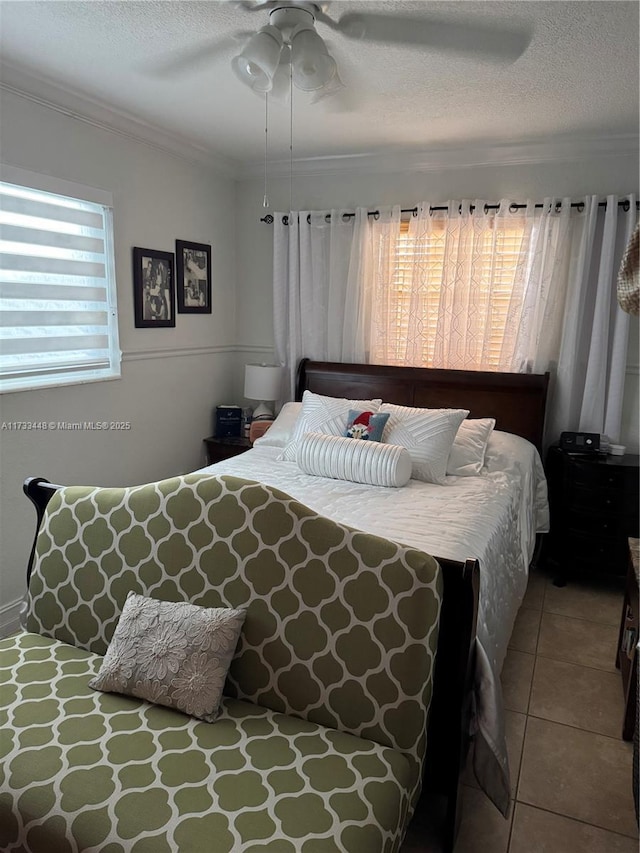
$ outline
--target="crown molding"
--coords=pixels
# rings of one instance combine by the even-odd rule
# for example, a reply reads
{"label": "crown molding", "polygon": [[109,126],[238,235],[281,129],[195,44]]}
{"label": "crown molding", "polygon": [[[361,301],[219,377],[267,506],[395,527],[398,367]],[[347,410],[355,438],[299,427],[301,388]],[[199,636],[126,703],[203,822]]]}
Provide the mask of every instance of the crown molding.
{"label": "crown molding", "polygon": [[197,145],[180,135],[163,129],[82,93],[15,65],[2,62],[0,66],[0,89],[12,94],[108,132],[113,133],[200,166],[204,166],[223,177],[236,178],[239,164]]}
{"label": "crown molding", "polygon": [[[382,172],[386,173],[439,171],[452,168],[535,164],[539,163],[588,161],[597,158],[639,157],[640,138],[636,133],[611,136],[591,137],[575,137],[532,142],[495,144],[479,143],[462,146],[409,151],[377,152],[296,159],[293,163],[293,176],[304,176]],[[265,163],[256,161],[239,165],[237,180],[247,180],[263,176]],[[268,163],[269,177],[288,177],[290,173],[289,160],[279,160]]]}
{"label": "crown molding", "polygon": [[[493,144],[488,142],[477,142],[458,147],[450,145],[420,150],[399,150],[299,158],[293,161],[293,176],[310,176],[370,173],[426,172],[465,167],[519,165],[553,162],[571,162],[630,156],[638,159],[640,151],[640,137],[636,134],[584,137],[576,136],[530,142]],[[249,180],[263,175],[264,164],[263,160],[240,162],[226,158],[198,145],[176,133],[167,131],[92,97],[14,64],[0,62],[0,89],[111,133],[116,134],[212,170],[222,176],[239,180]],[[271,177],[289,177],[291,164],[287,159],[269,161],[268,168]]]}

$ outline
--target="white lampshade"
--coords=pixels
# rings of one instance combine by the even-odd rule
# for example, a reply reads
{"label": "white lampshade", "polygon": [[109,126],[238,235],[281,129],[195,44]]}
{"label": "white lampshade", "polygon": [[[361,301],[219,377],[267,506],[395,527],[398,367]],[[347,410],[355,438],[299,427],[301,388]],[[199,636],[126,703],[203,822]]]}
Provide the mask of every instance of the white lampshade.
{"label": "white lampshade", "polygon": [[245,366],[245,377],[244,396],[248,399],[261,401],[261,402],[278,400],[281,395],[282,369],[279,365],[249,364]]}
{"label": "white lampshade", "polygon": [[321,89],[329,83],[336,74],[336,62],[329,54],[323,39],[310,27],[301,27],[291,35],[291,57],[293,80],[296,87],[303,91],[310,92]]}
{"label": "white lampshade", "polygon": [[282,35],[277,28],[267,25],[257,33],[253,35],[241,53],[232,59],[232,68],[238,78],[255,91],[262,93],[270,91],[273,84],[273,77],[278,66],[283,45]]}

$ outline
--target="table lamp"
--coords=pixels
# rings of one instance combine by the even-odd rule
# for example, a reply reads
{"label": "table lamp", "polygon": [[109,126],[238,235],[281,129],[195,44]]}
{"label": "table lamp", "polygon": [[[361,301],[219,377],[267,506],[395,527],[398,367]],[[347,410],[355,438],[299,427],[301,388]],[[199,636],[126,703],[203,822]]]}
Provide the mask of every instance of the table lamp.
{"label": "table lamp", "polygon": [[259,364],[246,364],[245,369],[245,376],[244,395],[246,399],[261,401],[253,413],[253,420],[270,420],[274,418],[274,413],[266,403],[278,400],[281,396],[282,369],[279,365]]}

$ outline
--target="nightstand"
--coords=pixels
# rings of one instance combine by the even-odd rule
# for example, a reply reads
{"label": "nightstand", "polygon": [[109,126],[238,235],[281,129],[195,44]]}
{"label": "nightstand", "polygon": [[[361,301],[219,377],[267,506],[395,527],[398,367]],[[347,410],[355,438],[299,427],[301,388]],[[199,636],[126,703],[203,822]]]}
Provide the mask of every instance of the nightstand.
{"label": "nightstand", "polygon": [[221,438],[209,437],[204,439],[207,456],[207,464],[214,464],[242,453],[251,448],[251,443],[248,438],[240,437],[227,437]]}
{"label": "nightstand", "polygon": [[635,455],[616,456],[595,454],[591,456],[568,453],[553,445],[548,451],[546,463],[551,518],[549,535],[545,544],[545,558],[564,575],[594,573],[621,576],[625,575],[628,559],[628,537],[638,535],[638,483],[639,457]]}

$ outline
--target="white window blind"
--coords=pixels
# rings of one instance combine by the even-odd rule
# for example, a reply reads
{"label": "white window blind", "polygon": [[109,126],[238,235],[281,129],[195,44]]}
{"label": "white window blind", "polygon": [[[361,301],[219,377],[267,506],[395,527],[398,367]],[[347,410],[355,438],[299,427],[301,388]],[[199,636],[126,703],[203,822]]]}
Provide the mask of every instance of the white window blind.
{"label": "white window blind", "polygon": [[[119,377],[120,372],[113,242],[112,211],[108,193],[4,168],[3,177],[16,175],[20,180],[0,182],[0,391],[13,391]],[[70,195],[49,191],[53,186],[73,190]]]}
{"label": "white window blind", "polygon": [[[461,248],[451,234],[447,234],[446,224],[435,225],[432,231],[419,237],[410,235],[407,222],[402,222],[392,263],[387,304],[373,344],[373,361],[399,365],[437,366],[435,355],[437,334],[445,309],[442,284],[459,274],[453,267],[460,262]],[[463,369],[506,370],[502,362],[505,333],[521,252],[524,228],[518,224],[499,224],[491,220],[481,234],[477,234],[473,254],[473,270],[465,297],[466,312],[474,317],[468,324],[482,330],[480,334],[468,334]]]}

